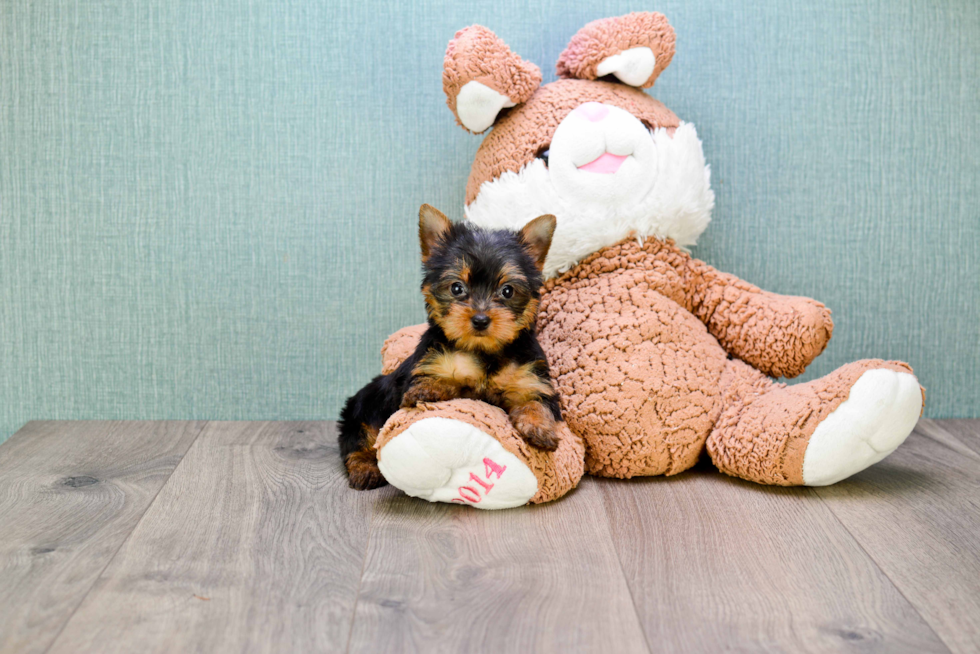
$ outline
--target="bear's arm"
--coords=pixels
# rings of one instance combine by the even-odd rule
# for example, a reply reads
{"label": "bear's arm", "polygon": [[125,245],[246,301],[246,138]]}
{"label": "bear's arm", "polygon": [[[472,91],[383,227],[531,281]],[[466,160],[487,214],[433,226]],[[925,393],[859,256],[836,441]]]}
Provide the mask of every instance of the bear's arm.
{"label": "bear's arm", "polygon": [[423,324],[406,327],[399,330],[387,338],[381,348],[382,362],[382,374],[390,374],[406,359],[413,353],[428,325],[424,322]]}
{"label": "bear's arm", "polygon": [[763,290],[730,274],[721,272],[698,260],[690,258],[687,263],[686,286],[691,310],[706,326],[727,352],[772,377],[794,377],[803,373],[805,369],[825,348],[832,334],[833,325],[830,312],[824,305],[810,298],[775,294]]}

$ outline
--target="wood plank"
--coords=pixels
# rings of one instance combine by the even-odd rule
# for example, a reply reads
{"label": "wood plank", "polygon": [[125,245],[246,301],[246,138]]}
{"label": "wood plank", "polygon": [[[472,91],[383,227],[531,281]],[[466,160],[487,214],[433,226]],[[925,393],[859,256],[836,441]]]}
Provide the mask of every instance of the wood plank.
{"label": "wood plank", "polygon": [[819,495],[873,559],[924,617],[953,652],[980,652],[980,455],[943,429],[944,421],[921,420],[915,431],[899,449],[884,461],[840,484],[817,490]]}
{"label": "wood plank", "polygon": [[962,443],[980,455],[980,419],[948,419],[946,420],[920,420],[920,427],[925,428],[929,426],[933,426],[937,427],[944,432],[953,436]]}
{"label": "wood plank", "polygon": [[0,589],[0,652],[44,652],[146,511],[156,495],[206,423],[200,422],[31,422],[0,447]]}
{"label": "wood plank", "polygon": [[677,477],[599,481],[618,553],[649,643],[666,652],[772,651],[793,652],[863,651],[912,652],[946,652],[945,646],[810,489],[766,487],[724,476],[706,462]]}
{"label": "wood plank", "polygon": [[342,651],[347,641],[369,531],[371,505],[384,491],[361,493],[348,490],[332,423],[212,423],[208,425],[145,516],[51,648],[51,652],[201,652],[234,651],[267,652]]}
{"label": "wood plank", "polygon": [[502,511],[479,511],[466,507],[425,503],[403,496],[393,496],[378,505],[351,638],[350,652],[580,652],[648,652],[610,537],[601,497],[593,480],[585,479],[577,490],[553,503]]}

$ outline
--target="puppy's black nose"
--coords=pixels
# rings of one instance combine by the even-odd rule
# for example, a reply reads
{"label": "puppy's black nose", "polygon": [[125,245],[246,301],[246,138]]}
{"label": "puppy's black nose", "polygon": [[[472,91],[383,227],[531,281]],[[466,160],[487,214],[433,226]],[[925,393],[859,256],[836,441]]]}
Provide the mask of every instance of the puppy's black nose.
{"label": "puppy's black nose", "polygon": [[491,318],[484,313],[478,313],[471,318],[471,323],[476,330],[481,331],[485,330],[489,326],[491,322]]}

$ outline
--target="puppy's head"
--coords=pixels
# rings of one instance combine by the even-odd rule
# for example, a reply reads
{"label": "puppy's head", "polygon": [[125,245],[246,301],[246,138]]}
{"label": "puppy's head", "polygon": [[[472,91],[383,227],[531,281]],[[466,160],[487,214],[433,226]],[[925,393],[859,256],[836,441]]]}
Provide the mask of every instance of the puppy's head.
{"label": "puppy's head", "polygon": [[462,223],[453,224],[439,211],[427,204],[420,208],[419,230],[424,276],[422,288],[429,318],[442,328],[447,337],[460,348],[495,353],[512,341],[524,330],[533,328],[539,303],[539,289],[542,282],[542,270],[556,225],[555,216],[542,214],[518,232],[503,230],[487,230]]}

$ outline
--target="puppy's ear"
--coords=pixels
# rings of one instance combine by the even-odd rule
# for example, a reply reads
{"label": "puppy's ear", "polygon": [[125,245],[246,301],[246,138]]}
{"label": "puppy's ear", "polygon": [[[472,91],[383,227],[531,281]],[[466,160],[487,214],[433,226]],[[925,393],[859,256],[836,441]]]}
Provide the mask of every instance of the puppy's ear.
{"label": "puppy's ear", "polygon": [[612,75],[625,84],[642,88],[652,87],[659,74],[668,66],[675,52],[675,33],[664,15],[656,12],[636,12],[624,16],[593,21],[577,32],[560,56],[556,66],[558,75],[565,78],[592,79]]}
{"label": "puppy's ear", "polygon": [[423,264],[427,261],[432,251],[451,228],[451,223],[445,215],[430,205],[424,204],[420,206],[419,217],[419,235]]}
{"label": "puppy's ear", "polygon": [[456,117],[459,124],[472,133],[480,133],[491,127],[501,109],[515,106],[528,100],[541,83],[542,78],[540,69],[532,63],[525,62],[508,48],[506,44],[490,30],[477,24],[458,31],[448,45],[444,59],[443,88],[447,98],[447,104]]}
{"label": "puppy's ear", "polygon": [[539,270],[543,269],[556,227],[556,219],[554,215],[547,214],[538,217],[531,221],[520,230],[520,237],[534,260]]}

